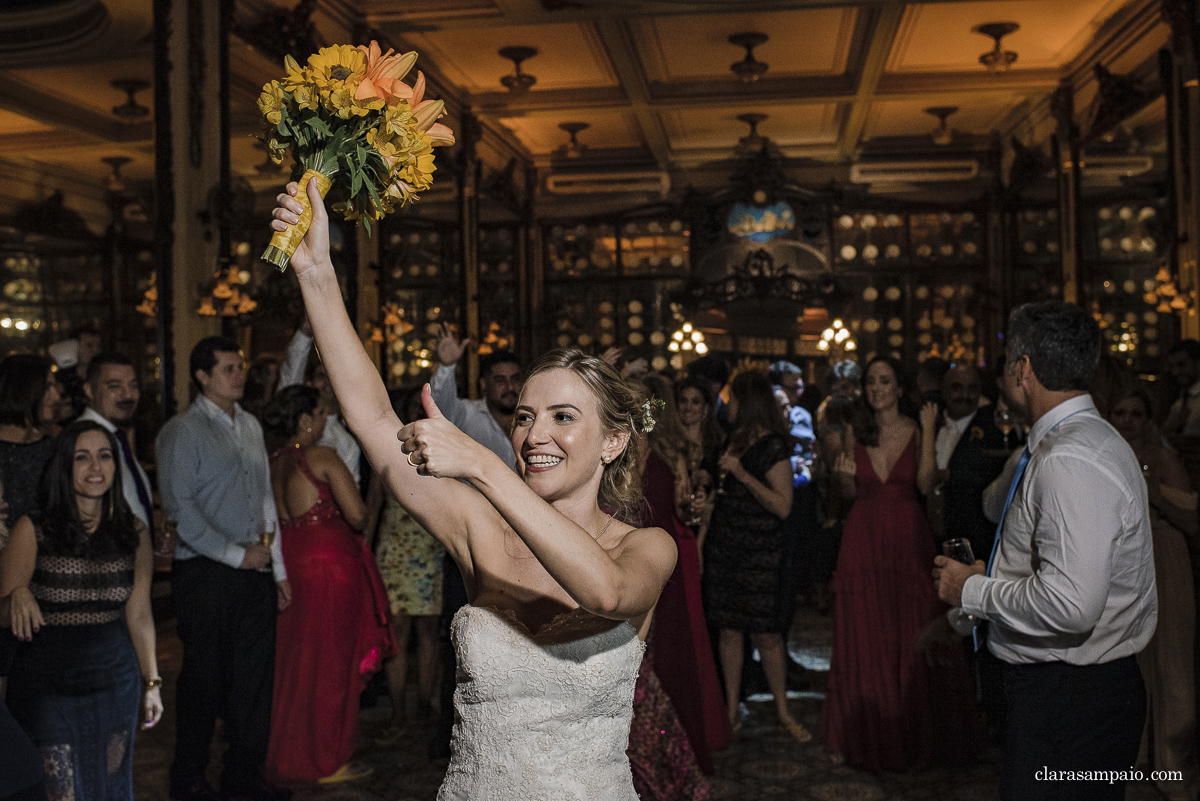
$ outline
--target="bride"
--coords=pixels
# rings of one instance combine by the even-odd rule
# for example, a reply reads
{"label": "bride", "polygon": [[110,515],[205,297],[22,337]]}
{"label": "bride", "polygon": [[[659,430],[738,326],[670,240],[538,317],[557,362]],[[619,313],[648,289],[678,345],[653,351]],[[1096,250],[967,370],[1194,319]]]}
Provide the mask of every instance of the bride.
{"label": "bride", "polygon": [[[607,363],[576,351],[554,350],[537,361],[525,382],[511,435],[521,477],[445,419],[432,401],[428,384],[421,395],[429,419],[404,425],[395,416],[375,365],[368,359],[347,316],[329,255],[327,214],[314,182],[309,184],[312,226],[291,259],[321,356],[346,418],[374,467],[411,515],[444,545],[462,572],[471,602],[455,616],[451,629],[459,664],[452,760],[437,799],[593,799],[637,801],[626,756],[635,680],[655,604],[674,567],[677,546],[663,530],[627,525],[641,497],[637,442],[646,422],[640,400]],[[290,182],[273,212],[272,230],[282,231],[299,220],[298,185]]]}

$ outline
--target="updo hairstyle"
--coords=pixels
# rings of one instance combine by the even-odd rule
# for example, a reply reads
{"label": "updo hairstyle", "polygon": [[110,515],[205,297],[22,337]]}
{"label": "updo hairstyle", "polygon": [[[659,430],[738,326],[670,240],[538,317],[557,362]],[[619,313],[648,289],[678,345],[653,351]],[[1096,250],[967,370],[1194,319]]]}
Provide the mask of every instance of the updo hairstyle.
{"label": "updo hairstyle", "polygon": [[641,477],[643,465],[639,455],[639,437],[644,435],[644,420],[643,399],[638,391],[623,379],[616,369],[603,360],[574,349],[559,348],[549,351],[537,360],[530,370],[526,381],[541,373],[559,369],[569,370],[579,376],[595,397],[601,424],[607,433],[629,433],[630,439],[624,450],[605,466],[598,493],[598,504],[621,520],[636,525],[642,499]]}
{"label": "updo hairstyle", "polygon": [[299,429],[300,417],[305,414],[312,414],[319,405],[319,392],[314,388],[304,385],[295,385],[286,388],[276,394],[263,412],[262,424],[267,433],[279,440],[289,440]]}

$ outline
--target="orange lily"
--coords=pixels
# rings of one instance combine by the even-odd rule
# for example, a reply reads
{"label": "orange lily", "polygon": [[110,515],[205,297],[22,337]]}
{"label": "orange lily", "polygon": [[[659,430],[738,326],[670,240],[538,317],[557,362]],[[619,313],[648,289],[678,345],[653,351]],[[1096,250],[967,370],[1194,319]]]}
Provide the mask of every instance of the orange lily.
{"label": "orange lily", "polygon": [[413,90],[401,80],[409,71],[418,59],[415,51],[404,54],[395,54],[391,48],[384,55],[376,41],[372,41],[369,46],[357,46],[367,59],[367,66],[365,74],[357,88],[355,98],[359,100],[372,97],[376,97],[390,103],[397,99],[410,99],[413,95]]}
{"label": "orange lily", "polygon": [[452,130],[447,126],[436,122],[444,113],[444,101],[423,100],[425,89],[425,81],[423,73],[418,70],[418,75],[412,89],[413,95],[410,103],[417,121],[417,127],[429,136],[432,146],[443,146],[454,145],[455,139]]}

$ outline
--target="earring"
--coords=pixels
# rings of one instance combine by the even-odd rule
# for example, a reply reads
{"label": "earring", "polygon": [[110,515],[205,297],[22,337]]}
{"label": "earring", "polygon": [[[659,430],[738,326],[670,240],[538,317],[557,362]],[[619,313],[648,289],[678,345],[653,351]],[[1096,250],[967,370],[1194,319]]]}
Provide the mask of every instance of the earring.
{"label": "earring", "polygon": [[605,465],[609,464],[611,461],[611,457],[606,456],[602,459]]}

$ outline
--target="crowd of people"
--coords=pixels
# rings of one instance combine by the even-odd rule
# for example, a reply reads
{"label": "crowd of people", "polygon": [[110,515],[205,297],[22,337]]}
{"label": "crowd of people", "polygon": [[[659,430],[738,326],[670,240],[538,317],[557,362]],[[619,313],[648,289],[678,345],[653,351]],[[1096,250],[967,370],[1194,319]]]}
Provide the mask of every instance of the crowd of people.
{"label": "crowd of people", "polygon": [[[389,393],[347,318],[328,257],[324,207],[316,201],[312,228],[292,260],[308,312],[281,362],[265,356],[247,364],[235,341],[208,336],[190,352],[195,400],[156,433],[154,481],[134,456],[138,377],[132,361],[79,333],[73,352],[0,361],[0,479],[7,504],[0,568],[1,671],[8,679],[0,715],[0,798],[132,799],[132,739],[163,715],[150,596],[154,554],[172,555],[171,593],[183,658],[176,686],[170,796],[177,801],[285,798],[296,783],[355,781],[371,771],[357,759],[360,693],[382,671],[392,717],[372,735],[380,746],[404,748],[415,725],[434,726],[431,755],[451,758],[439,798],[706,799],[714,758],[740,731],[749,687],[765,682],[780,730],[799,744],[818,738],[828,759],[867,771],[908,771],[978,759],[989,742],[1004,747],[1003,799],[1046,798],[1036,768],[1174,770],[1157,785],[1172,801],[1197,795],[1194,561],[1200,469],[1200,342],[1180,342],[1167,361],[1182,394],[1159,426],[1154,399],[1117,365],[1100,360],[1097,323],[1080,308],[1055,302],[1022,307],[1012,315],[1005,362],[992,370],[929,358],[912,375],[887,357],[830,364],[822,388],[805,384],[805,369],[786,361],[735,370],[716,354],[696,359],[679,375],[650,371],[643,361],[554,349],[527,366],[509,351],[481,355],[478,400],[462,398],[457,367],[472,344],[443,325],[430,384]],[[795,717],[786,692],[807,679],[786,648],[799,594],[832,617],[833,649],[819,731]],[[217,720],[226,744],[219,788],[207,780]],[[1122,782],[1085,786],[1070,798],[1123,798]],[[274,211],[276,231],[296,221],[294,184]]]}

